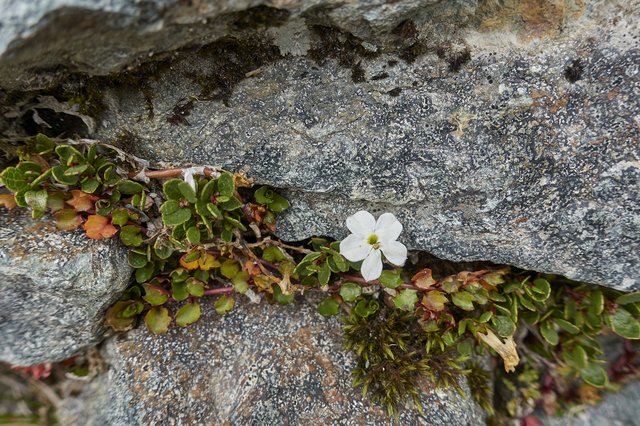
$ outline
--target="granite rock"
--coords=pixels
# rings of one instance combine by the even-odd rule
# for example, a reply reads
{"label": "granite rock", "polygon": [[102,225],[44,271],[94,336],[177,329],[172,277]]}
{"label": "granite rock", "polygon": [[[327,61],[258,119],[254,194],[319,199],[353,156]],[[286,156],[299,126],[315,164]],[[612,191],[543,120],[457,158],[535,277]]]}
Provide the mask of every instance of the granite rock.
{"label": "granite rock", "polygon": [[[380,425],[392,423],[384,409],[373,405],[356,389],[352,389],[350,369],[356,364],[353,355],[341,349],[340,324],[336,318],[326,319],[316,312],[317,301],[299,300],[288,306],[271,306],[266,303],[240,305],[225,316],[218,316],[211,306],[203,306],[203,319],[187,328],[172,327],[166,335],[155,336],[142,327],[106,342],[101,353],[110,369],[91,383],[78,398],[65,400],[59,414],[60,423],[67,425],[211,425],[284,425],[307,424],[356,425]],[[421,415],[411,406],[405,407],[399,419],[400,424],[459,425],[475,425],[484,423],[484,413],[474,402],[451,389],[435,390],[425,384],[421,395],[425,413]]]}
{"label": "granite rock", "polygon": [[50,218],[33,221],[26,209],[15,209],[9,212],[3,207],[0,211],[0,325],[0,360],[14,365],[29,365],[62,360],[101,341],[104,330],[104,312],[120,295],[127,286],[131,276],[131,269],[127,262],[127,251],[116,239],[107,242],[88,240],[82,231],[70,232],[58,232]]}
{"label": "granite rock", "polygon": [[200,0],[196,1],[164,0],[135,1],[123,0],[5,0],[0,11],[0,80],[0,87],[22,90],[47,87],[54,81],[70,73],[80,72],[95,75],[103,75],[123,70],[157,55],[171,54],[174,50],[187,46],[200,46],[215,41],[237,28],[280,24],[289,17],[309,16],[362,37],[382,37],[401,21],[407,17],[426,12],[425,7],[438,3],[438,0],[406,0],[391,3],[385,0],[355,1],[297,0]]}
{"label": "granite rock", "polygon": [[[257,182],[283,189],[293,205],[278,221],[278,235],[285,240],[299,240],[318,234],[342,239],[346,234],[344,219],[359,209],[394,212],[406,228],[400,239],[409,246],[454,261],[484,260],[550,273],[628,291],[640,289],[640,150],[640,96],[639,1],[589,2],[558,8],[556,2],[509,2],[510,7],[492,9],[487,3],[461,2],[429,4],[397,21],[385,38],[374,33],[357,36],[326,24],[332,20],[318,12],[274,28],[258,29],[232,35],[205,48],[178,52],[164,67],[144,79],[144,90],[118,84],[102,86],[104,116],[96,136],[158,163],[212,165],[246,173]],[[283,44],[282,30],[297,36],[295,45]]]}
{"label": "granite rock", "polygon": [[640,397],[640,382],[635,381],[626,385],[618,392],[606,394],[601,402],[594,406],[587,406],[577,412],[561,417],[537,416],[543,426],[598,426],[602,425],[615,426],[635,426],[640,425],[640,420],[637,402]]}

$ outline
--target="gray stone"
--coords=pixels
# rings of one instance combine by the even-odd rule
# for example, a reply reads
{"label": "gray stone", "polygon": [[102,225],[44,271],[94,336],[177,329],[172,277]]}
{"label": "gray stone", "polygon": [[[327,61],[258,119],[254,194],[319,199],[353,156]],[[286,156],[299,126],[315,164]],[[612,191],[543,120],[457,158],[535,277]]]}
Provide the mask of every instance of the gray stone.
{"label": "gray stone", "polygon": [[640,425],[640,411],[638,407],[638,403],[640,396],[640,382],[635,381],[622,388],[619,392],[606,394],[602,402],[595,406],[588,406],[577,412],[563,417],[555,417],[539,416],[542,426],[599,426],[603,425],[612,426],[636,426]]}
{"label": "gray stone", "polygon": [[203,45],[218,39],[239,26],[281,22],[289,16],[313,16],[342,29],[363,37],[381,37],[404,18],[425,12],[424,8],[439,0],[415,0],[390,3],[384,0],[330,2],[319,0],[202,0],[190,2],[175,0],[154,0],[144,1],[114,0],[5,0],[0,14],[0,88],[27,89],[46,87],[59,77],[75,72],[103,75],[124,69],[131,65],[185,46]]}
{"label": "gray stone", "polygon": [[[291,305],[242,304],[225,316],[218,316],[210,305],[203,306],[203,318],[187,328],[172,327],[166,335],[154,336],[143,326],[106,342],[102,354],[110,369],[89,385],[78,398],[65,400],[59,414],[60,424],[71,425],[223,425],[288,425],[311,424],[352,425],[381,425],[391,423],[383,408],[371,404],[358,389],[352,389],[350,369],[356,364],[353,355],[341,349],[340,325],[336,318],[326,319],[316,312],[317,302],[300,300]],[[426,383],[421,395],[425,412],[422,416],[411,406],[405,407],[400,417],[399,424],[458,425],[476,425],[484,423],[484,413],[475,403],[450,389],[435,391]]]}
{"label": "gray stone", "polygon": [[[321,12],[305,15],[310,32],[301,31],[299,19],[288,27],[257,30],[202,50],[183,52],[145,82],[145,91],[119,85],[103,86],[106,111],[96,137],[113,142],[145,158],[164,164],[207,164],[245,172],[256,181],[284,189],[293,206],[278,222],[278,235],[287,240],[299,240],[318,234],[342,239],[346,234],[345,218],[359,209],[394,212],[406,228],[400,239],[409,246],[454,261],[483,260],[562,275],[627,291],[640,289],[640,151],[640,99],[639,0],[610,2],[586,1],[575,7],[557,7],[557,2],[510,2],[507,8],[464,2],[424,4],[411,15],[414,25],[405,23],[384,38],[374,31],[361,40],[331,27],[312,27],[333,22]],[[270,40],[284,40],[279,31],[288,31],[300,38],[295,46],[272,45]],[[388,7],[396,12],[405,2]]]}
{"label": "gray stone", "polygon": [[0,211],[0,315],[0,361],[18,365],[29,365],[66,359],[81,350],[96,344],[102,339],[105,310],[118,298],[130,281],[131,269],[127,262],[127,251],[117,240],[103,241],[89,240],[82,231],[68,232],[57,231],[50,218],[33,221],[26,209],[15,209],[8,212],[3,207]]}

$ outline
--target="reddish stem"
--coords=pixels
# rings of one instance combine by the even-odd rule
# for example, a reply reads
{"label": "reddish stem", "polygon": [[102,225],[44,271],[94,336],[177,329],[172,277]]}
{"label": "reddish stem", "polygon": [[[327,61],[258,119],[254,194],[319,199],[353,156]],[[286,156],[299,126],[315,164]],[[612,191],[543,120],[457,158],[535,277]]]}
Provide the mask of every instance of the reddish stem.
{"label": "reddish stem", "polygon": [[[182,168],[176,168],[172,169],[154,170],[149,170],[145,171],[145,176],[149,178],[155,179],[164,178],[177,177],[181,175],[184,169]],[[204,176],[211,177],[214,171],[205,167],[204,172]],[[132,172],[128,175],[131,177],[135,177],[137,173]]]}
{"label": "reddish stem", "polygon": [[233,293],[235,288],[231,287],[220,287],[222,288],[217,288],[205,290],[204,295],[211,296],[209,295],[229,294]]}
{"label": "reddish stem", "polygon": [[355,282],[361,284],[368,286],[377,285],[381,283],[377,280],[367,281],[362,277],[348,274],[344,273],[339,273],[339,275],[343,280]]}

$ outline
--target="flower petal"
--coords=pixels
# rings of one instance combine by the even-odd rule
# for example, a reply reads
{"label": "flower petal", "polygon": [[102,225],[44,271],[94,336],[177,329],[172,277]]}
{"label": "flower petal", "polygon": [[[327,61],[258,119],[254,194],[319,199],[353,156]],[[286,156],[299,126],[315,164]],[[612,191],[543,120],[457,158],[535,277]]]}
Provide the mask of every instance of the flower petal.
{"label": "flower petal", "polygon": [[373,249],[368,255],[365,259],[363,263],[361,268],[361,272],[363,277],[366,281],[371,281],[376,279],[380,277],[383,267],[382,263],[380,250]]}
{"label": "flower petal", "polygon": [[348,261],[356,262],[365,259],[372,249],[373,249],[362,236],[352,234],[340,242],[340,254],[344,256]]}
{"label": "flower petal", "polygon": [[375,233],[378,237],[381,242],[385,242],[392,241],[396,240],[399,236],[403,229],[402,225],[392,213],[384,213],[379,217],[375,226]]}
{"label": "flower petal", "polygon": [[386,259],[393,264],[397,266],[403,266],[407,258],[407,248],[401,243],[397,241],[387,241],[380,244],[380,248]]}
{"label": "flower petal", "polygon": [[346,223],[348,229],[354,234],[361,236],[366,239],[372,234],[374,233],[376,223],[375,219],[371,213],[362,210],[357,212],[351,216],[347,218]]}

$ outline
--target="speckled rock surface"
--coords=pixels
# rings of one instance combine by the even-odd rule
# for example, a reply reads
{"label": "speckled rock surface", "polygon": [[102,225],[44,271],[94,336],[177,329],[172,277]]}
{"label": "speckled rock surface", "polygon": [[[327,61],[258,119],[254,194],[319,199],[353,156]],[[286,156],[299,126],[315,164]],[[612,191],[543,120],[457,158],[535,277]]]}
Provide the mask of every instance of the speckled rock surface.
{"label": "speckled rock surface", "polygon": [[[195,1],[165,0],[134,1],[126,0],[2,0],[0,13],[0,87],[15,89],[31,89],[47,86],[58,77],[70,72],[84,72],[94,75],[102,75],[121,70],[155,55],[162,54],[186,46],[207,44],[238,28],[249,26],[262,26],[266,23],[281,23],[289,17],[311,16],[331,25],[364,37],[382,37],[407,17],[430,12],[424,8],[440,2],[437,0],[404,0],[397,2],[382,0],[352,1],[302,0],[200,0]],[[468,14],[473,1],[453,8],[445,7],[446,14]],[[291,41],[291,36],[282,39]]]}
{"label": "speckled rock surface", "polygon": [[15,209],[9,212],[0,207],[0,361],[18,365],[28,365],[62,360],[100,341],[102,336],[104,311],[119,296],[129,282],[131,270],[127,262],[126,249],[116,240],[101,242],[89,240],[80,232],[59,232],[48,218],[33,222],[26,209]]}
{"label": "speckled rock surface", "polygon": [[[293,207],[279,221],[279,236],[290,241],[320,234],[342,239],[346,234],[344,219],[358,209],[394,212],[406,227],[401,239],[412,249],[421,249],[453,261],[488,260],[628,290],[640,289],[640,147],[640,97],[639,0],[602,2],[588,1],[562,6],[555,2],[507,2],[505,7],[492,6],[487,2],[443,2],[422,5],[414,14],[389,15],[395,27],[383,37],[377,32],[359,37],[325,26],[329,21],[321,12],[288,21],[279,27],[251,29],[200,50],[184,51],[140,82],[144,88],[108,84],[102,91],[105,108],[102,124],[96,135],[155,162],[208,164],[243,171],[257,181],[285,189]],[[406,1],[384,6],[396,12]]]}
{"label": "speckled rock surface", "polygon": [[[302,300],[287,306],[270,306],[266,303],[241,305],[222,318],[209,306],[203,307],[203,319],[186,329],[172,328],[167,335],[153,336],[144,327],[108,341],[103,350],[103,355],[110,368],[103,376],[99,376],[79,398],[65,401],[60,414],[61,423],[67,425],[269,425],[385,425],[391,423],[384,410],[369,403],[358,390],[352,389],[350,371],[354,364],[351,354],[341,350],[340,326],[336,318],[326,319],[316,312],[314,303]],[[405,425],[478,425],[484,423],[484,415],[479,407],[453,390],[435,391],[425,389],[423,393],[424,416],[409,407],[403,411],[398,423]]]}
{"label": "speckled rock surface", "polygon": [[635,381],[622,388],[619,392],[606,394],[602,402],[595,406],[589,406],[577,413],[559,418],[542,416],[538,417],[543,426],[600,426],[604,425],[611,426],[636,426],[640,425],[640,412],[638,408],[638,402],[640,399],[640,382]]}

